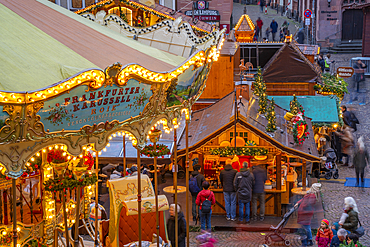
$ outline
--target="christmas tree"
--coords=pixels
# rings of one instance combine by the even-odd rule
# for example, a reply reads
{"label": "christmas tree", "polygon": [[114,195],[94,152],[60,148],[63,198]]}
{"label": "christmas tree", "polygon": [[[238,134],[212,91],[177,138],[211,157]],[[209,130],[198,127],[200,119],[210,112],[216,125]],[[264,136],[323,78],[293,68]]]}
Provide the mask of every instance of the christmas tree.
{"label": "christmas tree", "polygon": [[290,113],[294,114],[292,115],[297,115],[300,111],[303,115],[304,111],[303,108],[299,102],[298,101],[296,96],[294,95],[293,94],[293,99],[290,103]]}
{"label": "christmas tree", "polygon": [[268,121],[266,128],[267,133],[268,132],[272,132],[276,131],[276,122],[275,105],[273,97],[270,102],[270,104],[267,110],[267,114],[266,117]]}
{"label": "christmas tree", "polygon": [[263,114],[266,113],[267,101],[266,86],[263,80],[261,69],[259,66],[258,69],[257,73],[255,77],[255,80],[253,84],[254,90],[254,95],[258,97],[259,97],[259,113]]}
{"label": "christmas tree", "polygon": [[256,97],[261,97],[265,92],[266,94],[266,86],[263,80],[261,69],[261,67],[258,67],[258,70],[256,75],[255,76],[255,81],[253,83],[254,91],[254,95],[258,96]]}

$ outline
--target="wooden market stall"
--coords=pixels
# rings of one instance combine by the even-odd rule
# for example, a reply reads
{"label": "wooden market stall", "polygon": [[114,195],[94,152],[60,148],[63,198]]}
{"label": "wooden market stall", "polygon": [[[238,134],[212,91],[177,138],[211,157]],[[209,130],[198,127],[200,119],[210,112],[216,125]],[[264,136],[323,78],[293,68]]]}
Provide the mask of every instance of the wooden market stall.
{"label": "wooden market stall", "polygon": [[298,47],[295,41],[290,42],[285,42],[284,44],[275,54],[264,67],[262,74],[266,84],[268,95],[315,95],[314,85],[321,82],[321,70],[317,64],[310,61]]}
{"label": "wooden market stall", "polygon": [[252,21],[248,15],[244,14],[243,14],[238,21],[237,25],[235,27],[235,33],[234,31],[235,37],[237,42],[241,43],[252,42],[253,40],[254,35],[255,27]]}
{"label": "wooden market stall", "polygon": [[[251,166],[261,163],[267,167],[269,182],[265,184],[266,198],[266,214],[280,216],[282,212],[281,208],[290,203],[291,189],[296,186],[295,168],[301,166],[303,186],[305,186],[306,170],[306,163],[319,161],[317,150],[313,137],[311,119],[305,118],[307,125],[306,130],[309,134],[309,138],[301,145],[297,145],[294,140],[291,127],[283,117],[288,112],[276,105],[277,129],[273,134],[265,130],[267,119],[258,113],[258,99],[254,97],[250,99],[238,95],[237,100],[240,106],[238,115],[235,119],[235,92],[232,92],[214,104],[201,110],[193,112],[191,121],[189,125],[189,149],[192,159],[197,156],[206,179],[210,180],[217,202],[213,209],[213,214],[225,214],[223,195],[218,176],[220,171],[225,163],[226,159],[231,159],[236,163],[236,167],[240,166],[244,160]],[[185,152],[185,139],[183,134],[179,141],[179,155],[183,156]],[[237,138],[237,149],[240,155],[235,156],[233,152],[235,137]]]}
{"label": "wooden market stall", "polygon": [[[0,241],[2,246],[30,246],[41,245],[54,246],[71,245],[78,247],[82,241],[79,230],[80,220],[97,246],[101,244],[98,239],[99,195],[97,182],[99,158],[99,152],[106,147],[116,134],[126,135],[136,149],[138,166],[140,163],[140,150],[144,148],[154,124],[162,126],[165,131],[172,132],[178,125],[178,120],[182,117],[187,119],[192,105],[199,97],[205,86],[205,81],[213,61],[217,59],[222,36],[215,35],[215,42],[197,51],[186,59],[139,43],[126,37],[117,38],[115,34],[110,35],[98,26],[45,0],[15,1],[0,0],[0,14],[6,17],[2,23],[4,31],[0,37],[0,46],[4,52],[0,54],[0,69],[3,74],[0,96],[0,196]],[[137,240],[142,240],[142,226],[155,228],[159,221],[143,222],[141,215],[148,209],[141,202],[142,194],[146,188],[141,186],[140,172],[136,177],[137,185],[131,204],[136,204],[137,224]],[[156,208],[158,197],[154,195]]]}

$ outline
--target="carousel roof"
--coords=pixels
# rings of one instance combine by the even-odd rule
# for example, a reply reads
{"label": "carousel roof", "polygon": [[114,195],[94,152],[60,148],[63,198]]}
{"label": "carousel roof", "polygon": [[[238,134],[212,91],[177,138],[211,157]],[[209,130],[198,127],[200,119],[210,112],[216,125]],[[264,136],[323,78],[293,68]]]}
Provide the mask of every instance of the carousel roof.
{"label": "carousel roof", "polygon": [[[196,20],[198,21],[194,22],[191,16],[188,16],[182,13],[177,11],[174,14],[174,10],[160,4],[153,4],[151,7],[141,3],[145,1],[135,0],[127,0],[120,3],[130,6],[133,6],[142,10],[149,12],[166,19],[170,19],[174,20],[180,17],[185,21],[189,23],[193,28],[199,31],[208,32],[212,32],[212,25],[202,21]],[[93,4],[83,9],[76,11],[76,13],[81,14],[81,13],[90,12],[97,8],[101,8],[102,6],[106,6],[110,5],[115,1],[111,0],[104,0],[94,4]],[[151,1],[147,1],[148,4]]]}
{"label": "carousel roof", "polygon": [[46,0],[0,0],[0,7],[2,34],[0,38],[0,72],[2,79],[0,86],[0,90],[9,91],[18,91],[35,90],[60,81],[85,69],[96,67],[105,68],[114,63],[119,62],[123,64],[136,63],[154,71],[167,71],[181,64],[186,59],[178,56],[150,47],[118,34],[113,31],[103,27]]}
{"label": "carousel roof", "polygon": [[[267,133],[265,127],[267,124],[267,119],[258,114],[258,99],[252,98],[249,102],[244,97],[240,100],[243,104],[240,109],[238,124],[252,132],[278,149],[291,155],[297,156],[310,161],[315,161],[319,160],[316,146],[313,135],[311,119],[305,117],[308,127],[309,136],[300,147],[294,144],[293,136],[286,126],[284,116],[287,111],[277,105],[275,107],[277,126],[278,130],[273,133]],[[220,135],[225,131],[234,128],[234,103],[235,93],[232,92],[214,104],[206,108],[193,112],[191,121],[189,125],[189,152],[195,151],[214,138]],[[178,155],[185,155],[185,137],[183,133],[179,139],[178,149],[179,149]]]}
{"label": "carousel roof", "polygon": [[282,82],[280,83],[289,82],[305,82],[314,83],[320,81],[321,71],[319,67],[316,63],[314,64],[309,61],[297,45],[295,41],[290,42],[286,42],[275,54],[264,67],[262,75],[266,83],[275,83]]}

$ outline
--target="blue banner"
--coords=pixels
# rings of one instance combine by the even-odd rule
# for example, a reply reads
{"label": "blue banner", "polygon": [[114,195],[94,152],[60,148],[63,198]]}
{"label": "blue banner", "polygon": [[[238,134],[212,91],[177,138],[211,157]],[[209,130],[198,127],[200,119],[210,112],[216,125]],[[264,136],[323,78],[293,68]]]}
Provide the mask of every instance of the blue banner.
{"label": "blue banner", "polygon": [[50,100],[44,101],[44,107],[37,113],[41,116],[41,121],[44,125],[45,130],[52,132],[61,130],[76,131],[87,125],[91,126],[103,122],[115,120],[122,122],[132,117],[138,116],[143,110],[152,95],[151,85],[141,83],[134,79],[130,79],[125,86],[121,87],[114,85],[99,89],[95,91],[89,91],[88,86],[84,85],[78,87],[72,90],[68,94],[64,94]]}

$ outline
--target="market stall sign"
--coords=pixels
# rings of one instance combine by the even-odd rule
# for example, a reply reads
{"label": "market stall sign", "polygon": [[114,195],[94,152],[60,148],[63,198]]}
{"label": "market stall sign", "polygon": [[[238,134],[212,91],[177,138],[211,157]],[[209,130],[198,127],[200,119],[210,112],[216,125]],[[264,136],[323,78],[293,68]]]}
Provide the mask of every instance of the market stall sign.
{"label": "market stall sign", "polygon": [[63,94],[50,100],[45,101],[44,106],[39,112],[40,116],[45,128],[51,132],[63,130],[78,130],[87,125],[97,124],[108,121],[116,120],[122,122],[141,113],[152,95],[151,85],[142,83],[134,79],[130,79],[124,87],[120,87],[116,85],[107,86],[95,91],[89,91],[88,85],[83,85],[72,90],[67,94]]}
{"label": "market stall sign", "polygon": [[354,69],[351,67],[338,67],[337,70],[337,75],[342,78],[348,78],[352,77],[354,73]]}

